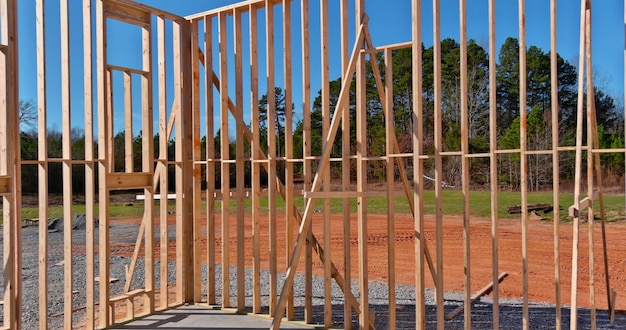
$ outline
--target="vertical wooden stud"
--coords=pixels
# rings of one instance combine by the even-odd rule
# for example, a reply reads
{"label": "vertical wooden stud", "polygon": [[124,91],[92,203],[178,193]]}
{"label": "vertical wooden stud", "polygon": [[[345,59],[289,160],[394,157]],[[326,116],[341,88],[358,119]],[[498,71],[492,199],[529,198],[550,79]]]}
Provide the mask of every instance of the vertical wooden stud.
{"label": "vertical wooden stud", "polygon": [[396,283],[395,278],[395,215],[394,202],[395,179],[394,160],[391,155],[394,151],[395,134],[393,106],[393,66],[392,49],[386,48],[384,53],[385,63],[385,110],[387,111],[385,124],[386,136],[386,157],[387,191],[387,227],[388,247],[388,288],[389,292],[388,299],[389,329],[396,329],[396,296],[395,287]]}
{"label": "vertical wooden stud", "polygon": [[[328,0],[320,0],[320,27],[321,43],[320,47],[321,51],[321,73],[322,125],[322,135],[327,136],[329,131],[331,118],[330,117],[330,94],[329,49],[329,37],[328,6]],[[324,264],[324,323],[325,327],[329,327],[333,324],[332,317],[332,306],[331,299],[332,295],[330,258],[331,256],[330,250],[331,238],[331,217],[330,200],[326,197],[323,201],[324,235],[324,249],[329,252],[327,255],[327,260]],[[323,180],[323,190],[328,193],[331,190],[330,171],[326,171]],[[325,166],[330,167],[330,162]]]}
{"label": "vertical wooden stud", "polygon": [[[244,218],[245,214],[244,203],[244,176],[244,133],[243,135],[244,125],[243,121],[236,121],[236,188],[237,208],[236,212],[237,238],[237,310],[241,312],[245,311],[245,242]],[[233,16],[235,63],[235,101],[236,111],[243,118],[243,65],[242,42],[242,13],[238,10],[233,10]]]}
{"label": "vertical wooden stud", "polygon": [[[351,225],[350,199],[344,197],[343,202],[343,237],[344,271],[344,279],[346,283],[351,283]],[[346,191],[350,190],[350,156],[351,152],[350,147],[350,123],[349,116],[344,116],[342,120],[342,178],[342,190]],[[345,74],[348,64],[349,51],[348,47],[349,37],[349,17],[348,0],[341,0],[340,5],[340,13],[341,21],[340,25],[341,45],[341,73]],[[348,330],[352,329],[352,310],[347,302],[344,306],[344,328]],[[351,290],[351,286],[347,285],[345,290]]]}
{"label": "vertical wooden stud", "polygon": [[554,248],[555,294],[555,326],[557,330],[562,328],[561,290],[560,269],[560,209],[559,205],[560,197],[560,177],[559,154],[558,148],[559,146],[559,115],[558,74],[557,42],[556,35],[557,26],[556,23],[556,17],[557,13],[556,0],[550,0],[551,36],[550,42],[551,46],[551,115],[552,137],[553,187],[553,206]]}
{"label": "vertical wooden stud", "polygon": [[[414,220],[414,228],[416,233],[423,233],[424,226],[423,215],[423,162],[420,156],[423,151],[423,99],[420,97],[414,97],[412,118],[413,122],[413,134],[412,138],[413,150],[413,189],[415,205]],[[412,0],[412,87],[413,95],[422,95],[422,90],[422,7],[421,0]],[[416,328],[424,329],[426,325],[425,284],[424,278],[425,240],[416,235],[415,240],[415,266],[416,272],[415,276],[416,302],[415,310],[416,312]]]}
{"label": "vertical wooden stud", "polygon": [[276,180],[276,149],[275,110],[276,106],[275,99],[275,62],[274,29],[274,7],[273,2],[269,0],[265,0],[266,48],[267,97],[267,116],[268,166],[268,190],[269,224],[269,235],[270,245],[269,249],[270,269],[270,316],[275,315],[275,311],[277,292],[277,259],[276,200],[276,188],[275,184]]}
{"label": "vertical wooden stud", "polygon": [[[494,302],[499,302],[498,257],[498,182],[497,137],[497,104],[496,99],[497,95],[497,91],[496,87],[497,83],[496,69],[497,65],[496,52],[496,12],[495,4],[496,0],[489,0],[489,116],[490,172],[490,181],[491,195],[490,199],[491,215],[492,266],[492,277],[493,289],[492,293]],[[492,307],[492,322],[493,328],[499,328],[499,303],[494,303]]]}
{"label": "vertical wooden stud", "polygon": [[220,127],[221,157],[221,182],[222,204],[221,208],[222,252],[222,307],[230,307],[230,220],[230,165],[227,161],[230,159],[229,152],[229,137],[228,104],[229,99],[228,88],[227,28],[226,24],[227,16],[226,12],[221,12],[218,17],[219,42],[220,80],[220,115],[221,123]]}
{"label": "vertical wooden stud", "polygon": [[85,202],[86,224],[85,237],[86,253],[86,303],[85,328],[89,330],[95,328],[95,286],[94,288],[95,266],[95,239],[94,235],[95,229],[95,180],[96,176],[95,169],[93,106],[93,79],[92,48],[93,44],[92,37],[92,17],[91,0],[83,0],[83,44],[84,68],[83,72],[84,76],[84,109],[85,131]]}
{"label": "vertical wooden stud", "polygon": [[182,49],[183,45],[182,38],[182,27],[180,22],[173,22],[173,51],[174,99],[175,104],[173,110],[175,118],[175,157],[176,199],[176,299],[176,303],[181,303],[185,300],[186,274],[185,275],[186,267],[183,262],[186,252],[184,238],[184,227],[185,227],[183,215],[184,210],[182,181],[183,179],[183,167],[182,163],[183,159],[183,136],[182,99],[182,95],[183,83],[181,78],[182,72]]}
{"label": "vertical wooden stud", "polygon": [[201,124],[200,111],[200,61],[199,44],[198,21],[192,20],[190,25],[191,29],[191,57],[192,74],[193,84],[192,117],[193,127],[193,192],[193,254],[194,282],[199,284],[194,286],[193,290],[194,302],[200,302],[202,293],[201,278],[202,272],[201,268],[202,242],[201,240],[202,232],[200,221],[202,211],[201,172],[201,145],[200,128]]}
{"label": "vertical wooden stud", "polygon": [[70,92],[70,52],[69,29],[69,6],[68,1],[61,1],[60,4],[61,39],[60,43],[61,53],[61,78],[62,82],[61,87],[62,133],[63,183],[63,208],[64,236],[64,328],[72,328],[72,299],[73,301],[72,288],[73,278],[72,273],[73,269],[72,254],[72,173],[72,148],[71,125]]}
{"label": "vertical wooden stud", "polygon": [[[294,235],[293,233],[295,218],[294,198],[294,165],[293,161],[294,156],[293,143],[293,111],[292,70],[291,19],[291,0],[283,0],[282,4],[283,12],[283,49],[284,83],[285,111],[284,143],[285,157],[285,191],[286,217],[286,231],[287,235],[286,240],[286,267],[291,259],[291,254],[294,242]],[[293,290],[288,299],[287,310],[287,320],[294,320],[295,317],[293,295]]]}
{"label": "vertical wooden stud", "polygon": [[[165,20],[161,17],[157,17],[157,36],[158,78],[159,130],[159,148],[158,165],[160,196],[167,196],[168,192],[168,154],[169,136],[167,128],[167,112],[166,65],[165,38]],[[160,211],[159,209],[160,252],[160,309],[168,308],[168,246],[169,242],[168,237],[168,200],[161,198],[159,202]]]}
{"label": "vertical wooden stud", "polygon": [[[310,101],[310,81],[311,77],[310,66],[310,43],[309,20],[309,0],[301,0],[301,31],[302,53],[302,74],[303,126],[303,155],[304,191],[310,191],[312,180],[311,143],[311,124]],[[304,318],[306,324],[313,323],[312,300],[312,256],[311,231],[309,228],[309,239],[306,240],[305,253],[305,314]]]}
{"label": "vertical wooden stud", "polygon": [[522,231],[522,280],[523,302],[523,328],[528,330],[529,326],[528,293],[528,249],[527,245],[528,239],[528,213],[526,212],[528,203],[527,198],[527,181],[528,157],[526,153],[527,145],[527,95],[526,97],[527,87],[526,43],[525,0],[518,0],[519,34],[519,75],[520,79],[519,90],[520,99],[519,103],[520,123],[520,185],[522,213],[521,215]]}
{"label": "vertical wooden stud", "polygon": [[258,73],[259,68],[258,57],[258,9],[250,4],[249,9],[250,50],[250,91],[251,125],[253,136],[251,143],[252,165],[252,205],[253,255],[253,313],[261,313],[261,261],[260,236],[261,232],[260,219],[261,212],[260,209],[261,189],[260,180],[261,175],[260,160],[261,149],[260,140],[259,106],[258,105],[259,94],[258,84],[259,80]]}
{"label": "vertical wooden stud", "polygon": [[42,221],[48,219],[48,181],[47,150],[47,112],[46,83],[46,59],[45,36],[45,21],[44,0],[37,0],[36,5],[37,52],[37,86],[38,98],[37,102],[38,106],[38,158],[39,162],[38,169],[39,212],[39,232],[39,329],[43,330],[47,330],[48,312],[48,248],[47,221]]}
{"label": "vertical wooden stud", "polygon": [[[144,204],[144,216],[143,221],[145,225],[145,238],[144,236],[145,248],[144,254],[145,262],[145,289],[146,293],[144,303],[145,311],[151,314],[155,311],[154,288],[155,281],[154,258],[154,227],[153,223],[154,215],[154,189],[151,187],[144,190],[145,199]],[[154,164],[153,121],[154,117],[153,110],[153,87],[151,74],[146,74],[141,76],[142,136],[142,171],[145,173],[154,173]],[[142,69],[143,71],[152,73],[152,25],[142,28]],[[161,197],[167,202],[167,194]]]}
{"label": "vertical wooden stud", "polygon": [[132,85],[131,74],[128,70],[123,72],[124,84],[124,112],[125,132],[124,136],[125,148],[125,169],[126,173],[131,173],[134,171],[133,156],[133,119],[132,112],[133,114],[132,103]]}
{"label": "vertical wooden stud", "polygon": [[215,114],[214,105],[214,89],[212,81],[214,77],[213,64],[213,27],[212,25],[213,17],[207,15],[204,19],[204,42],[205,50],[204,54],[205,72],[205,76],[206,138],[206,152],[207,166],[206,173],[207,187],[206,191],[207,199],[207,296],[207,303],[210,305],[216,305],[215,294],[215,229],[215,164],[215,145],[214,118]]}
{"label": "vertical wooden stud", "polygon": [[110,170],[109,147],[110,126],[108,118],[109,108],[109,93],[107,80],[110,80],[110,74],[106,67],[106,20],[104,12],[104,4],[103,0],[96,1],[96,43],[97,85],[98,91],[97,95],[98,109],[98,165],[99,187],[99,276],[99,295],[100,299],[99,315],[100,327],[108,327],[110,324],[110,316],[108,311],[110,291],[109,278],[110,261],[109,238],[109,193],[106,183],[106,177]]}
{"label": "vertical wooden stud", "polygon": [[444,306],[443,283],[443,237],[442,190],[442,171],[443,171],[441,151],[442,151],[442,110],[441,45],[441,27],[440,0],[433,0],[433,30],[434,76],[434,131],[435,183],[435,192],[436,252],[436,281],[435,285],[437,308],[437,323],[438,329],[444,329]]}

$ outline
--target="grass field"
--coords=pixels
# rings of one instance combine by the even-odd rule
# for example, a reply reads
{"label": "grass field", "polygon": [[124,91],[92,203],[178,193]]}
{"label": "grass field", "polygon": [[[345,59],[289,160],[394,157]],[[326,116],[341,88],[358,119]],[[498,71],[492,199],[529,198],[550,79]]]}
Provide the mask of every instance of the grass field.
{"label": "grass field", "polygon": [[[608,222],[624,220],[626,216],[625,206],[625,196],[621,194],[604,195],[605,214],[606,212]],[[491,213],[490,198],[490,191],[471,191],[470,196],[470,211],[472,216],[481,217],[489,217]],[[461,191],[453,190],[443,191],[442,206],[444,215],[461,215],[463,211],[463,196]],[[138,202],[110,204],[110,215],[112,219],[141,217],[143,213],[143,204]],[[502,219],[513,219],[520,218],[520,214],[507,214],[506,206],[518,205],[522,202],[520,192],[498,192],[498,217]],[[367,199],[368,213],[377,214],[387,214],[387,197],[371,197]],[[541,203],[553,204],[552,192],[535,192],[528,194],[528,204]],[[561,221],[569,221],[567,214],[567,208],[573,204],[574,198],[572,193],[562,193],[560,197]],[[435,195],[433,191],[427,191],[424,195],[424,206],[425,214],[435,214]],[[394,205],[396,213],[410,213],[409,204],[405,196],[396,196]],[[38,208],[34,207],[22,208],[22,219],[33,219],[38,218]],[[343,199],[330,199],[331,213],[341,213],[343,208]],[[63,211],[62,206],[52,206],[48,208],[49,218],[57,218],[62,217]],[[73,206],[73,212],[78,214],[85,213],[85,205],[77,204]],[[285,203],[280,197],[277,201],[277,212],[285,212]],[[261,212],[268,212],[268,201],[266,197],[261,200]],[[301,212],[303,209],[303,196],[298,196],[294,200]],[[357,208],[356,199],[352,198],[350,202],[351,212],[356,212]],[[251,211],[251,200],[245,200],[246,213]],[[231,199],[231,211],[236,213],[236,201]],[[316,200],[316,208],[323,208],[323,200]],[[170,200],[169,210],[174,211],[174,204]],[[595,201],[596,213],[599,212],[599,202]],[[216,200],[216,208],[221,208],[221,202]],[[547,213],[546,217],[551,219],[553,213]],[[96,206],[96,217],[98,213],[98,207]],[[207,209],[203,206],[203,212]],[[157,214],[159,209],[155,207]]]}

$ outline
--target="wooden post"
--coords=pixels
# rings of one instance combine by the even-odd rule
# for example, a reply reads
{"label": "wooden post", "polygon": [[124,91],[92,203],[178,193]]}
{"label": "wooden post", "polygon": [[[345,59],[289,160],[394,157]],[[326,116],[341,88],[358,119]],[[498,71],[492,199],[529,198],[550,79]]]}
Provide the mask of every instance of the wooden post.
{"label": "wooden post", "polygon": [[193,85],[192,116],[193,133],[192,131],[193,140],[193,217],[193,273],[195,285],[193,289],[194,302],[199,303],[202,298],[202,286],[200,285],[202,272],[201,266],[202,260],[202,240],[201,242],[202,230],[200,220],[202,214],[201,167],[201,144],[200,129],[201,125],[200,108],[201,99],[200,90],[200,54],[197,50],[199,46],[198,21],[193,19],[190,26],[191,30],[191,60]]}
{"label": "wooden post", "polygon": [[[95,251],[94,247],[95,243],[95,239],[94,235],[95,229],[95,166],[94,139],[93,104],[92,49],[93,45],[92,36],[92,17],[91,0],[83,0],[83,39],[84,73],[84,112],[85,134],[85,202],[86,224],[85,237],[86,253],[86,312],[84,320],[86,329],[90,330],[95,328],[95,283],[94,279],[95,275]],[[40,212],[40,219],[47,219],[47,216],[42,217]],[[40,220],[40,232],[43,228],[42,223]],[[46,122],[44,118],[42,125]]]}
{"label": "wooden post", "polygon": [[555,282],[555,325],[557,330],[562,329],[561,319],[562,315],[561,302],[560,257],[560,178],[559,155],[558,146],[559,148],[559,106],[558,83],[558,66],[556,34],[557,33],[556,16],[557,12],[556,8],[556,0],[551,0],[550,5],[551,29],[551,119],[552,132],[553,192],[553,215],[554,237],[554,260]]}
{"label": "wooden post", "polygon": [[[420,96],[413,98],[413,110],[412,114],[413,126],[413,136],[412,140],[413,150],[413,189],[415,205],[415,211],[413,215],[414,221],[414,229],[416,233],[423,233],[424,226],[423,211],[423,161],[420,156],[423,152],[423,100]],[[422,86],[422,17],[421,0],[412,0],[412,89],[413,95],[421,95],[423,90]],[[425,249],[426,247],[425,240],[415,236],[415,259],[416,276],[415,281],[416,297],[415,316],[416,328],[424,329],[426,325],[426,317],[424,269]]]}
{"label": "wooden post", "polygon": [[[244,203],[244,175],[244,145],[243,122],[236,121],[236,187],[237,209],[236,214],[237,236],[237,309],[240,313],[245,311],[245,244],[244,218],[245,214]],[[242,42],[242,18],[241,11],[235,9],[233,12],[233,20],[235,60],[235,99],[236,111],[243,116],[243,65]]]}
{"label": "wooden post", "polygon": [[[344,198],[342,203],[343,205],[343,243],[344,265],[344,278],[347,283],[351,283],[351,223],[350,198]],[[342,117],[342,171],[342,191],[350,191],[350,158],[351,153],[350,136],[350,121],[349,116]],[[348,0],[342,0],[340,3],[340,12],[341,22],[340,26],[341,42],[341,64],[342,72],[346,72],[349,59],[349,15]],[[349,304],[344,304],[344,329],[349,330],[352,328],[352,311]],[[351,285],[346,288],[351,291]]]}
{"label": "wooden post", "polygon": [[[165,33],[165,23],[163,17],[157,17],[157,36],[158,78],[159,130],[159,154],[158,158],[159,170],[159,185],[161,197],[168,195],[168,148],[169,136],[167,128],[167,107],[166,70]],[[168,203],[161,200],[159,201],[160,207],[159,211],[160,251],[160,308],[168,308],[168,302],[168,219]]]}
{"label": "wooden post", "polygon": [[214,105],[214,94],[212,81],[214,77],[213,68],[213,29],[212,25],[213,17],[207,15],[204,19],[204,29],[205,37],[204,41],[205,51],[204,57],[205,73],[205,86],[206,128],[206,153],[207,167],[206,171],[207,225],[207,303],[210,305],[216,305],[215,288],[215,281],[216,277],[215,268],[215,248],[216,244],[215,239],[215,199],[214,195],[215,191],[215,145],[214,118],[215,114]]}
{"label": "wooden post", "polygon": [[69,17],[69,5],[67,0],[61,2],[60,11],[61,33],[61,40],[60,44],[61,52],[61,89],[62,129],[63,185],[64,253],[64,328],[72,328],[72,303],[73,299],[72,290],[73,278],[72,274],[73,270],[72,253],[72,186],[72,148],[71,125],[70,92],[70,66]]}
{"label": "wooden post", "polygon": [[226,12],[221,12],[218,17],[219,48],[220,74],[221,82],[219,90],[221,99],[220,104],[220,115],[221,123],[220,130],[221,180],[222,203],[221,208],[222,252],[222,308],[230,307],[230,246],[229,242],[230,238],[230,164],[226,161],[230,159],[229,152],[229,133],[228,110],[228,82],[227,31],[226,22],[227,16]]}
{"label": "wooden post", "polygon": [[395,133],[393,103],[393,65],[392,50],[388,48],[384,52],[385,66],[385,103],[386,119],[385,123],[386,137],[387,203],[387,226],[388,248],[388,289],[389,293],[388,306],[389,319],[388,321],[389,329],[396,329],[396,295],[395,288],[396,284],[395,277],[395,212],[394,208],[395,200],[394,192],[395,188],[395,177],[394,160],[391,156],[394,152]]}
{"label": "wooden post", "polygon": [[253,241],[252,253],[253,255],[253,313],[261,313],[261,259],[260,236],[261,230],[260,219],[261,213],[260,209],[261,189],[260,181],[261,173],[260,162],[261,156],[259,110],[258,102],[259,98],[259,81],[258,72],[259,68],[258,57],[258,9],[250,4],[249,9],[250,49],[250,91],[251,125],[253,136],[251,143],[252,165],[252,219]]}
{"label": "wooden post", "polygon": [[[310,96],[311,98],[310,82],[311,78],[310,65],[310,44],[309,21],[309,0],[301,0],[301,31],[302,53],[302,97],[303,103],[302,107],[303,111],[303,157],[304,191],[310,191],[312,182],[312,163],[310,158],[311,154],[311,115],[310,111],[311,103]],[[309,227],[309,236],[306,241],[305,252],[305,294],[304,321],[308,324],[313,322],[312,299],[312,257],[311,230]],[[305,205],[308,199],[305,196]]]}
{"label": "wooden post", "polygon": [[48,237],[47,233],[48,205],[48,181],[47,150],[47,108],[46,85],[46,70],[45,21],[44,0],[37,0],[36,5],[37,49],[37,70],[38,74],[37,78],[38,94],[38,159],[40,163],[38,167],[39,211],[39,254],[39,329],[44,330],[48,328],[48,274]]}
{"label": "wooden post", "polygon": [[109,113],[109,100],[108,78],[110,79],[109,71],[106,68],[106,19],[104,13],[104,0],[98,0],[96,4],[96,14],[97,84],[98,91],[97,95],[98,107],[98,166],[99,188],[99,274],[100,279],[99,284],[99,295],[100,299],[99,318],[99,327],[107,327],[111,324],[108,311],[110,291],[109,278],[110,261],[109,236],[109,193],[106,182],[107,175],[110,171],[109,146],[110,127],[109,123],[111,117],[106,115]]}
{"label": "wooden post", "polygon": [[497,85],[496,70],[497,66],[496,51],[497,47],[496,42],[496,15],[495,0],[489,0],[489,138],[490,150],[489,154],[490,158],[490,180],[491,196],[490,200],[491,212],[491,229],[492,251],[492,277],[494,285],[493,289],[492,320],[493,328],[499,328],[499,284],[497,280],[498,274],[498,187],[498,158],[496,152],[498,148],[497,143]]}

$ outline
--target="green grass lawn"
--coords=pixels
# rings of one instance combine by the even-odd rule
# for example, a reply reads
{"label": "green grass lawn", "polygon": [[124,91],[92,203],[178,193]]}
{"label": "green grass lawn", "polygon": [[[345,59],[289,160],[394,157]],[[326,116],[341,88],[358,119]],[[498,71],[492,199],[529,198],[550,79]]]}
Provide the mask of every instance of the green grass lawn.
{"label": "green grass lawn", "polygon": [[[625,209],[625,196],[620,194],[604,195],[604,203],[607,221],[623,220],[626,214]],[[490,191],[471,191],[470,196],[470,214],[477,217],[489,217],[491,213],[490,198]],[[443,191],[442,206],[445,215],[461,215],[463,211],[463,196],[461,191],[453,190]],[[504,219],[513,219],[520,218],[520,214],[508,214],[506,210],[507,206],[517,205],[521,204],[521,194],[517,192],[498,192],[498,217]],[[112,219],[125,218],[135,218],[143,215],[143,204],[134,202],[131,206],[123,203],[114,203],[110,205],[110,215]],[[387,197],[369,197],[367,201],[368,213],[377,214],[387,214]],[[528,194],[528,204],[543,203],[553,204],[552,192],[534,192]],[[573,204],[573,193],[563,193],[560,195],[561,221],[568,221],[567,214],[567,208]],[[433,191],[426,191],[424,195],[424,214],[435,214],[435,195]],[[394,202],[395,213],[406,214],[410,213],[409,203],[405,196],[395,196]],[[330,199],[331,213],[341,213],[343,209],[343,199]],[[22,208],[22,215],[24,219],[31,219],[38,218],[38,208]],[[63,210],[61,206],[54,206],[48,208],[49,218],[63,217]],[[285,212],[285,201],[278,197],[276,205],[277,212]],[[268,212],[268,200],[266,196],[260,200],[262,212]],[[295,202],[301,212],[304,208],[303,196],[295,197]],[[85,205],[73,205],[73,213],[85,213]],[[357,199],[353,197],[350,201],[351,212],[357,212]],[[230,199],[231,212],[236,212],[236,199]],[[246,213],[251,211],[251,200],[245,200]],[[323,200],[317,199],[315,208],[319,209],[323,208]],[[170,200],[168,209],[174,210],[174,204]],[[216,209],[221,208],[221,201],[216,201]],[[596,214],[599,210],[599,202],[595,201]],[[159,209],[157,201],[154,211],[158,214]],[[553,213],[548,213],[546,218],[551,218]],[[203,202],[203,212],[207,211]],[[96,218],[98,213],[98,206],[96,206]]]}

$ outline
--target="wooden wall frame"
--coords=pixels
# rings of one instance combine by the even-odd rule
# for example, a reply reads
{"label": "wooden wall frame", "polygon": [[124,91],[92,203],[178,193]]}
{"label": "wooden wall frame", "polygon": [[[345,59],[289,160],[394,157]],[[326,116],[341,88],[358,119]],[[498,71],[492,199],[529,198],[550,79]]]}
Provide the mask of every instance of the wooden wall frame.
{"label": "wooden wall frame", "polygon": [[[465,328],[472,327],[472,275],[470,193],[470,160],[479,157],[489,162],[493,300],[499,302],[498,219],[498,155],[520,154],[521,209],[528,208],[528,159],[533,155],[549,155],[552,159],[554,217],[559,218],[559,155],[574,151],[576,159],[573,217],[570,306],[578,306],[578,268],[589,268],[592,325],[596,320],[594,285],[605,283],[610,314],[615,310],[615,296],[611,290],[605,232],[600,153],[626,152],[624,148],[600,149],[594,100],[590,1],[581,0],[576,146],[560,147],[559,139],[556,0],[550,0],[551,90],[552,147],[546,150],[529,150],[527,143],[527,113],[521,111],[519,149],[502,149],[497,145],[496,72],[496,0],[489,0],[489,151],[473,154],[469,141],[467,0],[459,0],[460,91],[460,151],[447,151],[443,149],[441,1],[432,0],[434,107],[427,110],[421,97],[412,99],[412,152],[401,153],[394,127],[393,51],[411,48],[413,96],[424,92],[422,58],[424,13],[421,0],[412,0],[411,41],[376,47],[369,29],[366,1],[249,0],[183,17],[129,0],[82,0],[83,91],[71,89],[70,45],[76,41],[70,36],[70,0],[59,0],[60,32],[46,26],[45,0],[35,1],[38,151],[36,160],[21,161],[20,148],[17,0],[0,0],[0,196],[2,200],[3,328],[20,329],[22,318],[21,165],[37,165],[40,219],[48,219],[48,164],[60,162],[63,175],[63,213],[65,229],[73,225],[72,167],[85,167],[86,247],[85,319],[76,320],[73,292],[75,243],[70,229],[63,233],[63,325],[68,330],[80,322],[88,329],[103,328],[188,303],[268,314],[276,330],[284,319],[295,321],[294,276],[304,272],[304,322],[334,326],[332,281],[342,290],[344,327],[349,330],[356,316],[359,328],[374,329],[375,313],[369,309],[368,198],[381,195],[387,197],[387,237],[395,237],[395,196],[406,196],[413,216],[415,267],[415,328],[426,329],[426,277],[431,278],[435,288],[437,329],[445,328],[443,162],[446,157],[460,157],[463,198],[464,299],[463,306]],[[122,294],[113,296],[109,284],[111,270],[110,195],[112,191],[140,189],[145,197],[143,214]],[[107,26],[113,20],[141,29],[141,67],[125,67],[109,62]],[[48,66],[61,66],[62,157],[48,157]],[[384,155],[367,155],[367,88],[377,91],[385,121]],[[48,329],[48,237],[46,220],[39,222],[38,301],[39,329]],[[435,224],[434,249],[424,242],[424,168],[426,161],[434,163]],[[71,94],[84,94],[85,155],[82,161],[72,156]],[[311,148],[311,80],[320,77],[323,149],[315,156]],[[523,312],[521,328],[531,328],[529,306],[528,213],[521,213]],[[527,108],[525,0],[518,0],[520,108]],[[387,246],[388,328],[396,328],[395,265],[399,254],[392,239]],[[554,275],[556,298],[556,328],[562,328],[562,270],[559,221],[554,222]],[[324,319],[313,320],[312,273],[318,259],[322,265],[324,289]],[[371,192],[366,169],[373,160],[386,163],[385,192]],[[605,278],[598,277],[594,269],[594,214],[600,215]],[[589,266],[578,266],[581,211],[588,213]],[[330,61],[341,62],[341,88],[334,107],[330,99]],[[60,63],[49,63],[45,42],[50,33],[60,33]],[[339,54],[330,54],[331,13],[339,8]],[[296,158],[294,147],[294,112],[304,121],[302,157]],[[285,128],[281,134],[276,126],[278,101],[275,86],[285,90]],[[425,116],[434,117],[433,153],[426,154],[424,137]],[[330,199],[342,199],[342,226],[332,227]],[[156,205],[156,191],[163,197],[175,190],[175,215],[169,220],[167,202]],[[113,140],[117,131],[125,132],[125,155],[114,155]],[[330,168],[341,169],[341,191],[332,191]],[[136,164],[132,138],[141,130],[141,164]],[[302,166],[303,201],[294,184],[296,163]],[[343,258],[335,257],[330,248],[333,237],[343,239]],[[318,207],[322,209],[323,232],[313,232],[312,221]],[[269,284],[261,282],[261,255],[268,255]],[[260,118],[259,95],[267,94],[266,123]],[[500,307],[496,302],[492,310],[492,326],[500,328]],[[145,280],[138,289],[131,286],[135,272],[142,272]],[[311,49],[319,49],[320,68],[311,64]],[[355,138],[351,139],[350,107],[355,107]],[[319,40],[311,38],[311,22],[319,22]],[[175,224],[175,251],[170,246],[170,221]],[[577,308],[570,310],[570,327],[577,326]],[[341,156],[331,157],[332,144],[341,144]],[[125,125],[114,127],[113,118],[120,111]],[[124,318],[114,312],[121,303],[128,308]],[[134,126],[136,105],[140,104],[140,127]],[[175,280],[170,282],[168,263],[175,263]],[[302,103],[292,107],[295,91],[302,94]],[[285,245],[287,258],[279,259],[278,247]],[[357,255],[351,251],[350,239],[358,240]],[[246,293],[246,275],[252,278],[253,289]],[[351,160],[356,163],[356,180],[351,180]],[[356,100],[351,105],[350,88],[354,82]],[[123,169],[115,168],[115,156],[123,160]],[[170,187],[169,168],[173,168],[175,185]],[[138,258],[144,258],[144,269],[136,269]],[[173,155],[168,154],[171,138],[176,146]],[[350,284],[358,280],[358,299]],[[355,27],[348,26],[353,6]],[[368,86],[367,71],[373,76],[374,86]],[[122,86],[115,85],[115,75],[123,77]],[[358,201],[356,212],[350,210],[350,201]],[[135,301],[141,299],[143,310],[135,310]],[[279,238],[278,229],[284,225],[286,236]],[[251,259],[251,273],[246,271],[246,259]],[[357,228],[351,228],[350,218],[355,216]],[[251,227],[251,237],[246,237],[246,225]],[[215,284],[220,279],[221,300]],[[233,276],[237,291],[230,291]],[[284,200],[284,213],[276,206]],[[249,168],[249,188],[244,177]],[[123,98],[121,110],[115,98]],[[154,134],[161,136],[155,148]],[[293,79],[298,69],[302,80]],[[357,270],[350,262],[358,258]],[[250,104],[243,102],[248,92]]]}

